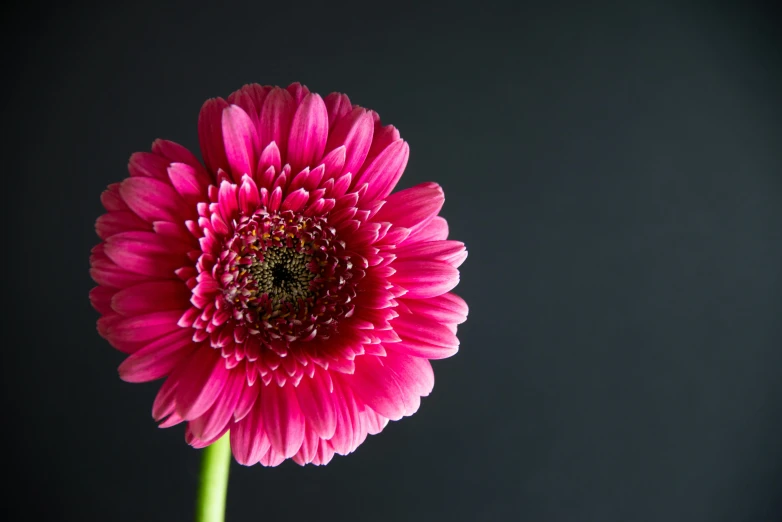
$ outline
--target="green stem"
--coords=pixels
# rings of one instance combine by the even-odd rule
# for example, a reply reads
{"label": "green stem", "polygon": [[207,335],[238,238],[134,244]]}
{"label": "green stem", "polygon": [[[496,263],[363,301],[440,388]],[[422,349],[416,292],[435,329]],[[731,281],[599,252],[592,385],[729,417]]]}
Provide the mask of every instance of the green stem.
{"label": "green stem", "polygon": [[205,449],[203,453],[199,487],[196,510],[196,522],[224,522],[225,516],[225,509],[231,453],[229,432]]}

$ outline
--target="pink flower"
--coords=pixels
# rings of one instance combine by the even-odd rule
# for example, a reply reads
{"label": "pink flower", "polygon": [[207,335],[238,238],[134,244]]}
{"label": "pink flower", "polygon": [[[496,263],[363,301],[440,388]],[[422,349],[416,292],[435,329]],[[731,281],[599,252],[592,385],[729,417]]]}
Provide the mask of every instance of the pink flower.
{"label": "pink flower", "polygon": [[130,178],[109,186],[101,198],[107,211],[95,225],[102,242],[92,250],[91,275],[98,285],[89,296],[100,315],[98,330],[115,348],[129,355],[118,369],[122,379],[131,383],[166,378],[153,404],[153,415],[163,428],[187,422],[186,441],[194,447],[206,447],[230,430],[231,449],[238,463],[276,466],[290,457],[300,464],[329,462],[334,453],[347,454],[390,421],[413,414],[434,385],[430,361],[457,353],[456,325],[466,320],[467,304],[451,292],[459,281],[458,267],[468,255],[462,242],[447,240],[448,223],[437,215],[445,201],[441,186],[430,182],[391,194],[408,161],[409,147],[393,126],[382,126],[377,113],[352,105],[345,94],[332,93],[324,99],[297,83],[286,88],[247,85],[226,99],[209,99],[201,109],[197,128],[205,167],[185,148],[167,140],[154,141],[151,153],[133,153],[129,163]]}

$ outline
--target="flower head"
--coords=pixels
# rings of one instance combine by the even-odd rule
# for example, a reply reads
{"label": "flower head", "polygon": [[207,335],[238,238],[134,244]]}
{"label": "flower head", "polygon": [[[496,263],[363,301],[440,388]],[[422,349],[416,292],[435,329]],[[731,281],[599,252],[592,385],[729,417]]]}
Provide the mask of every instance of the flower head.
{"label": "flower head", "polygon": [[276,466],[289,457],[299,463],[326,464],[335,453],[346,455],[392,420],[413,414],[434,385],[430,360],[447,357],[457,352],[456,325],[466,320],[467,305],[450,291],[459,281],[458,267],[467,256],[463,243],[447,240],[447,222],[437,215],[445,201],[441,187],[431,182],[391,194],[408,161],[409,148],[393,126],[382,126],[376,113],[351,104],[346,95],[334,93],[323,99],[298,83],[286,88],[248,85],[227,97],[207,100],[197,122],[203,165],[186,148],[166,140],[154,141],[151,152],[131,155],[128,179],[108,187],[101,197],[107,212],[98,219],[95,227],[102,242],[92,250],[91,275],[98,285],[89,296],[101,316],[97,330],[117,349],[129,355],[118,369],[122,380],[139,383],[166,377],[153,405],[153,415],[163,428],[187,421],[186,441],[196,448],[209,445],[230,430],[231,446],[238,463]]}

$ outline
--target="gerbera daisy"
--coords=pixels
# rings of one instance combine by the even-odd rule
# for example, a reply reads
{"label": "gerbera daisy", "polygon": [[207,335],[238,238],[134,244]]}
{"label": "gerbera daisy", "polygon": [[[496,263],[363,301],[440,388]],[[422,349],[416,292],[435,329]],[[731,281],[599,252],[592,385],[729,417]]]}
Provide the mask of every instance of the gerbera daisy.
{"label": "gerbera daisy", "polygon": [[230,445],[238,463],[276,466],[290,457],[298,463],[327,464],[335,453],[346,455],[392,420],[413,414],[434,385],[430,360],[451,356],[459,349],[455,326],[466,319],[467,305],[451,291],[460,279],[457,268],[467,256],[463,243],[447,239],[448,223],[437,215],[445,201],[441,187],[433,182],[392,193],[408,161],[409,149],[394,126],[382,126],[377,113],[351,104],[346,95],[334,93],[323,98],[297,83],[284,88],[252,85],[204,104],[197,123],[203,164],[183,146],[164,140],[154,141],[151,151],[131,155],[128,179],[109,186],[101,198],[107,211],[95,225],[101,243],[92,250],[91,273],[98,286],[89,295],[100,315],[98,331],[117,349],[129,355],[118,369],[122,379],[133,383],[165,378],[153,406],[153,415],[163,428],[186,422],[186,441],[194,447],[206,447],[230,430]]}

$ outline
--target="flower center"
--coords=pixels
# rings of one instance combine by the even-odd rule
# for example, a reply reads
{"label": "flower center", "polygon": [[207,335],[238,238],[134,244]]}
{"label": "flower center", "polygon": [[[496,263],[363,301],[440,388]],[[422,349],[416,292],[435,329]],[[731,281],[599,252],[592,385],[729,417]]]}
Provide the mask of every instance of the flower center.
{"label": "flower center", "polygon": [[[354,266],[353,254],[345,250],[345,244],[336,237],[336,230],[329,226],[325,218],[304,216],[290,211],[270,213],[262,209],[249,216],[244,216],[234,225],[234,235],[226,240],[214,273],[221,285],[223,303],[218,308],[227,306],[236,326],[243,326],[247,334],[270,340],[295,341],[308,341],[318,337],[326,339],[337,328],[339,319],[351,317],[354,306],[351,301],[356,297],[356,283],[365,276],[361,266]],[[363,257],[357,263],[365,264]]]}
{"label": "flower center", "polygon": [[248,270],[257,283],[257,294],[267,294],[273,304],[278,305],[285,302],[296,303],[301,299],[311,298],[310,281],[317,275],[308,268],[313,256],[297,251],[293,248],[277,247],[265,250],[262,261],[257,256]]}

